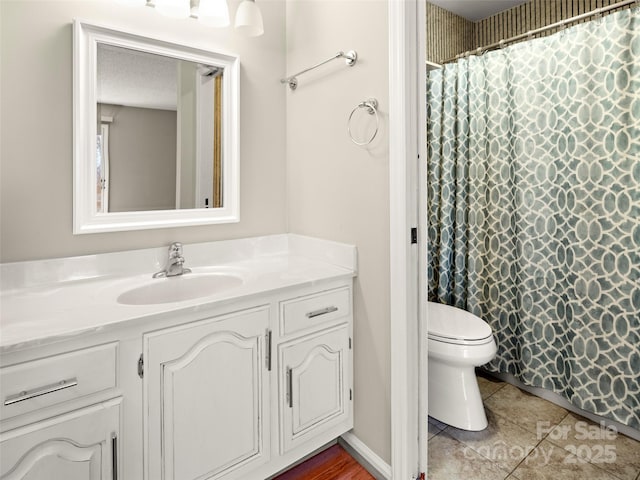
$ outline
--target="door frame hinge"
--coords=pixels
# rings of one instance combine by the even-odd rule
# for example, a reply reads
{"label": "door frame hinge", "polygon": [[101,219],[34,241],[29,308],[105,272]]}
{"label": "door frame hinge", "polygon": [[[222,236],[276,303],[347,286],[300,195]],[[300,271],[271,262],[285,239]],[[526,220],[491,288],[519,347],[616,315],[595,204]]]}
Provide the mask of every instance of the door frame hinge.
{"label": "door frame hinge", "polygon": [[418,240],[418,236],[417,227],[412,227],[410,231],[411,244],[417,244]]}
{"label": "door frame hinge", "polygon": [[353,349],[352,348],[352,338],[350,337],[349,336],[348,345],[349,350]]}
{"label": "door frame hinge", "polygon": [[349,400],[352,401],[353,399],[353,393],[351,387],[349,390]]}
{"label": "door frame hinge", "polygon": [[137,372],[139,377],[142,378],[144,377],[144,363],[143,354],[141,353],[137,363]]}

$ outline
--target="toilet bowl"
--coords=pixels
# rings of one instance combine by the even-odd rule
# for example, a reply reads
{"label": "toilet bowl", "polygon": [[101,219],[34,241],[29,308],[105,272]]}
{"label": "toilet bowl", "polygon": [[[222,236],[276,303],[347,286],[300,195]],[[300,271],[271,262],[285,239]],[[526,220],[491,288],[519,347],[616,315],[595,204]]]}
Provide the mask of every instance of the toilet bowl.
{"label": "toilet bowl", "polygon": [[475,367],[485,364],[494,358],[497,350],[490,326],[480,318],[466,311],[454,307],[428,301],[428,410],[430,416],[444,423],[464,430],[477,431],[487,428],[487,420],[475,374]]}

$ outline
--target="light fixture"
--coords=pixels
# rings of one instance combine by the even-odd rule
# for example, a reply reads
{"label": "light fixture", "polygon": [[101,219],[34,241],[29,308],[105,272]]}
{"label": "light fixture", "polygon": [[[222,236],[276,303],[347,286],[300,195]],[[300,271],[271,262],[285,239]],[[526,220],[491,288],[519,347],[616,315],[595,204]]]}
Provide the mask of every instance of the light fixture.
{"label": "light fixture", "polygon": [[243,0],[241,4],[240,4],[236,13],[235,24],[235,28],[248,36],[261,36],[264,32],[263,21],[261,12],[258,6],[256,5],[255,0]]}
{"label": "light fixture", "polygon": [[205,25],[213,27],[226,27],[230,25],[229,12],[226,0],[200,0],[197,12],[198,21]]}
{"label": "light fixture", "polygon": [[123,5],[133,7],[142,6],[146,5],[147,1],[148,0],[116,0],[117,2]]}
{"label": "light fixture", "polygon": [[163,15],[174,18],[188,18],[191,12],[189,0],[155,0],[155,7],[158,12]]}
{"label": "light fixture", "polygon": [[[190,17],[197,18],[200,23],[207,26],[218,28],[230,26],[229,10],[227,0],[195,0],[194,5],[190,6],[193,0],[114,0],[118,3],[129,6],[147,6],[154,7],[162,15],[175,18],[186,18]],[[254,0],[242,0],[236,13],[235,27],[238,31],[247,36],[261,36],[264,32],[262,13]]]}

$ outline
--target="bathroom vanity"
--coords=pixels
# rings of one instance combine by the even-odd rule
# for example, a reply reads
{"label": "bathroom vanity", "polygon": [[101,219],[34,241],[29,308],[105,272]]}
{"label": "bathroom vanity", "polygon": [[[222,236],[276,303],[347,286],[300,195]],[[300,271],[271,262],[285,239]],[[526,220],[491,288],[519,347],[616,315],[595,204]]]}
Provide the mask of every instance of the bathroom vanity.
{"label": "bathroom vanity", "polygon": [[352,350],[353,344],[352,284],[356,271],[355,247],[292,235],[275,236],[184,246],[185,265],[194,270],[176,278],[150,278],[153,273],[163,267],[167,248],[2,265],[1,369],[0,478],[5,479],[222,479],[266,479],[353,428]]}

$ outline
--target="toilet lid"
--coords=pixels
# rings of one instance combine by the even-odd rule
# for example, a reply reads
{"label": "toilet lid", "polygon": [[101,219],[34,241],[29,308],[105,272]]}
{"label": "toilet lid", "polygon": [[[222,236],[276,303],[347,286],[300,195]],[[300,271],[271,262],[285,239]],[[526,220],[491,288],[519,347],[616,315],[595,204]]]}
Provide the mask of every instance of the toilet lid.
{"label": "toilet lid", "polygon": [[454,307],[433,302],[428,302],[428,336],[433,339],[453,343],[475,342],[481,340],[485,340],[492,337],[492,331],[490,326],[480,318],[473,314],[464,310]]}

